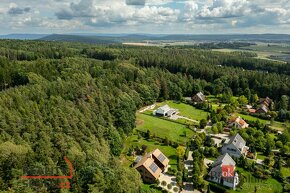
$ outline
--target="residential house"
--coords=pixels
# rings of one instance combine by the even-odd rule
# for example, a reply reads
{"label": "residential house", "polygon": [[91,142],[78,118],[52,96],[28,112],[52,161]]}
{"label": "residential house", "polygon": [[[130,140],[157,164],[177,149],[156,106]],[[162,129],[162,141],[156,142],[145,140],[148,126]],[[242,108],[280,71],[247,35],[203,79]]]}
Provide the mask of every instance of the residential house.
{"label": "residential house", "polygon": [[231,118],[229,121],[228,128],[236,128],[241,129],[248,128],[249,126],[249,124],[240,117],[236,117],[238,118]]}
{"label": "residential house", "polygon": [[235,134],[237,135],[232,136],[229,141],[224,144],[221,150],[222,154],[228,153],[229,155],[233,157],[238,158],[242,156],[246,156],[248,152],[249,148],[249,147],[246,146],[246,142],[239,134]]}
{"label": "residential house", "polygon": [[256,113],[256,109],[248,109],[247,112],[251,114],[252,114]]}
{"label": "residential house", "polygon": [[167,168],[169,163],[169,159],[158,149],[155,149],[155,150],[147,154],[146,154],[141,160],[139,156],[138,158],[137,156],[138,162],[134,167],[140,173],[142,178],[144,182],[149,183],[155,183],[156,181],[160,176],[161,172],[164,172],[166,168]]}
{"label": "residential house", "polygon": [[206,101],[206,99],[205,95],[201,92],[198,93],[192,97],[192,101],[196,103],[202,103]]}
{"label": "residential house", "polygon": [[208,175],[210,175],[209,176],[208,180],[213,182],[218,183],[225,186],[235,189],[236,187],[239,183],[239,177],[237,173],[235,171],[235,167],[236,163],[235,162],[228,153],[225,154],[219,157],[215,160],[211,166],[212,169],[210,171]]}
{"label": "residential house", "polygon": [[177,109],[173,109],[168,106],[169,105],[165,105],[161,107],[160,107],[152,113],[157,116],[171,117],[173,115],[178,113],[178,110]]}
{"label": "residential house", "polygon": [[267,106],[264,104],[263,103],[260,107],[260,109],[259,107],[256,111],[257,114],[264,114],[268,113],[269,109],[268,106]]}
{"label": "residential house", "polygon": [[271,99],[268,97],[264,98],[260,98],[259,100],[259,104],[261,105],[264,105],[268,107],[270,107],[271,103],[272,103],[272,99]]}
{"label": "residential house", "polygon": [[256,113],[256,109],[252,108],[254,107],[250,105],[245,105],[244,109],[249,113],[251,114]]}

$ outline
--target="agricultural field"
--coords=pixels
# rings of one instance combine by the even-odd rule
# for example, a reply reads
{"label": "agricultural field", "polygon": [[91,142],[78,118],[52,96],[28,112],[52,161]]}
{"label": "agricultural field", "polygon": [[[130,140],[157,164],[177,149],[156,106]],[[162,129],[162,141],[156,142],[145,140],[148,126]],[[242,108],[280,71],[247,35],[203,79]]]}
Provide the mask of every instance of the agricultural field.
{"label": "agricultural field", "polygon": [[[155,135],[163,139],[167,137],[170,141],[173,141],[181,144],[185,144],[188,140],[193,135],[193,131],[187,128],[187,126],[167,120],[156,117],[152,115],[142,114],[137,114],[137,125],[136,129],[143,132],[147,132],[148,129],[150,131],[152,135]],[[184,136],[184,132],[186,132],[186,136]]]}
{"label": "agricultural field", "polygon": [[289,62],[290,60],[290,45],[288,44],[279,44],[277,43],[273,44],[269,44],[258,42],[256,42],[256,45],[246,46],[248,47],[242,47],[239,49],[214,49],[214,51],[225,52],[245,51],[249,52],[253,52],[257,54],[258,55],[257,58],[270,60],[285,61]]}

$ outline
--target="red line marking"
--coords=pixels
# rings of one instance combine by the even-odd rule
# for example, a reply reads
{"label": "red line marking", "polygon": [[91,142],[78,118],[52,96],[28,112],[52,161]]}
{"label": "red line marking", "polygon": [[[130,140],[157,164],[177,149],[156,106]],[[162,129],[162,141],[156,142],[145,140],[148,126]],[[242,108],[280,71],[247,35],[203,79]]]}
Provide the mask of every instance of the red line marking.
{"label": "red line marking", "polygon": [[70,174],[69,176],[21,176],[22,179],[72,179],[73,177],[73,166],[69,159],[66,157],[64,157],[64,159],[69,166]]}

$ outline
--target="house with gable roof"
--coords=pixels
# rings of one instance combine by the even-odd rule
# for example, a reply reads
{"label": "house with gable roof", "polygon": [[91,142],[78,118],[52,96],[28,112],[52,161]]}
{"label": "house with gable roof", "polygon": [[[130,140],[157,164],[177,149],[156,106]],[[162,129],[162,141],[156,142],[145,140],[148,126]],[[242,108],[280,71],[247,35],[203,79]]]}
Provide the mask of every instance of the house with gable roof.
{"label": "house with gable roof", "polygon": [[248,128],[249,126],[249,124],[244,120],[240,117],[235,117],[237,118],[231,118],[229,121],[228,128],[234,128],[232,127],[240,129]]}
{"label": "house with gable roof", "polygon": [[211,169],[208,175],[208,180],[213,182],[218,183],[225,186],[235,189],[236,187],[239,183],[239,177],[237,173],[235,171],[235,167],[236,163],[227,152],[217,158],[213,163],[211,166]]}
{"label": "house with gable roof", "polygon": [[155,183],[158,178],[159,178],[161,173],[165,171],[165,170],[168,166],[169,162],[169,160],[159,149],[155,149],[155,150],[145,155],[144,157],[140,158],[140,156],[137,157],[138,161],[138,162],[134,167],[140,174],[142,178],[143,181],[147,183]]}
{"label": "house with gable roof", "polygon": [[206,101],[206,99],[205,95],[201,92],[198,93],[192,97],[192,101],[196,103],[202,103]]}
{"label": "house with gable roof", "polygon": [[239,134],[235,134],[237,135],[232,136],[229,141],[224,144],[221,150],[222,154],[228,153],[229,155],[233,157],[238,158],[242,156],[246,156],[248,152],[249,148],[249,147],[246,146],[246,142]]}

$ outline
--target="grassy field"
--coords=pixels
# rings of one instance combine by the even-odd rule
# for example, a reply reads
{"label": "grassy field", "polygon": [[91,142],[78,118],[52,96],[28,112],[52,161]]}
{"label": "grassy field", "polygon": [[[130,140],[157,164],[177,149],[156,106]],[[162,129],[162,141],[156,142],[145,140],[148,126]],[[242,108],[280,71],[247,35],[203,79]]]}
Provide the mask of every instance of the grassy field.
{"label": "grassy field", "polygon": [[[176,149],[170,146],[167,146],[163,144],[153,140],[152,139],[148,140],[144,139],[145,138],[138,139],[138,136],[136,135],[132,135],[127,138],[125,144],[122,155],[126,155],[130,146],[136,147],[137,146],[141,147],[142,145],[146,145],[147,147],[146,153],[147,152],[149,152],[157,148],[161,150],[164,154],[166,156],[167,156],[170,161],[169,164],[170,164],[172,168],[177,168],[177,160]],[[133,160],[132,159],[134,158],[127,157],[127,159],[130,163],[129,165],[131,164]]]}
{"label": "grassy field", "polygon": [[[284,123],[276,121],[274,121],[271,125],[270,127],[275,130],[283,131],[288,127],[290,127],[290,123]],[[261,123],[266,124],[270,124],[270,121],[268,120],[266,120],[259,118],[249,115],[238,114],[238,116],[242,117],[243,119],[251,121],[255,121],[259,120]]]}
{"label": "grassy field", "polygon": [[235,190],[231,190],[228,192],[234,193],[238,192],[243,193],[251,193],[255,192],[255,186],[257,189],[257,193],[269,193],[282,192],[282,185],[276,180],[272,178],[270,178],[266,180],[259,180],[251,175],[250,173],[240,168],[238,170],[245,176],[251,176],[251,177],[247,179],[241,187],[234,191]]}
{"label": "grassy field", "polygon": [[[212,51],[224,52],[228,52],[243,51],[256,53],[259,56],[256,58],[263,59],[277,61],[281,61],[281,57],[285,57],[289,58],[289,54],[285,54],[288,53],[290,53],[290,45],[288,44],[287,46],[280,44],[271,44],[269,47],[267,43],[257,43],[257,45],[253,45],[245,47],[243,47],[239,49],[215,49]],[[277,58],[273,59],[274,58],[269,58],[272,56],[277,56]]]}
{"label": "grassy field", "polygon": [[[166,137],[170,140],[181,144],[185,144],[188,140],[190,138],[193,136],[193,131],[189,129],[184,125],[169,121],[156,117],[150,115],[142,114],[137,114],[137,125],[136,129],[140,131],[147,132],[148,129],[150,131],[152,135],[155,134],[155,135],[164,139]],[[184,132],[186,132],[186,137],[184,136]]]}
{"label": "grassy field", "polygon": [[183,103],[177,103],[173,101],[166,101],[162,103],[160,103],[156,106],[162,106],[166,104],[168,105],[172,108],[178,109],[180,113],[178,113],[182,116],[184,116],[194,120],[198,120],[199,121],[203,119],[207,119],[207,117],[208,113],[202,110],[197,109],[194,107],[190,105]]}
{"label": "grassy field", "polygon": [[268,124],[271,122],[268,120],[266,120],[255,117],[250,115],[239,114],[237,115],[243,118],[243,119],[251,121],[255,121],[259,120],[259,121],[264,124]]}

